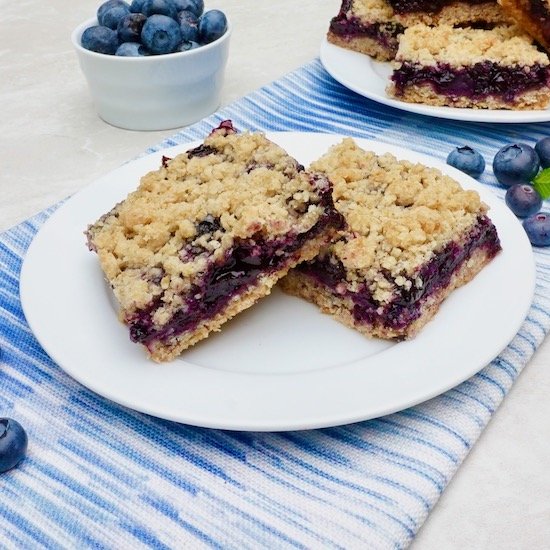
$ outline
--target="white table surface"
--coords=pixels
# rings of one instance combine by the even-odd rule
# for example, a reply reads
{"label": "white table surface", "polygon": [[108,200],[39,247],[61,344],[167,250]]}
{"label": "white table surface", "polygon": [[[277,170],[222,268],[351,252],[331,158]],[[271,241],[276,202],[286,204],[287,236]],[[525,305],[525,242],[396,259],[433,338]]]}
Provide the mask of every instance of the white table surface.
{"label": "white table surface", "polygon": [[[71,30],[82,21],[93,15],[100,1],[28,0],[24,2],[2,2],[0,21],[0,102],[2,114],[0,141],[0,230],[6,229],[83,187],[176,131],[134,132],[111,127],[97,117],[69,39]],[[412,546],[415,550],[481,548],[550,549],[550,344],[547,340],[526,368],[423,526]],[[224,105],[281,76],[316,57],[330,18],[338,12],[339,0],[224,0],[206,0],[207,9],[221,8],[232,18],[234,29],[223,97]]]}

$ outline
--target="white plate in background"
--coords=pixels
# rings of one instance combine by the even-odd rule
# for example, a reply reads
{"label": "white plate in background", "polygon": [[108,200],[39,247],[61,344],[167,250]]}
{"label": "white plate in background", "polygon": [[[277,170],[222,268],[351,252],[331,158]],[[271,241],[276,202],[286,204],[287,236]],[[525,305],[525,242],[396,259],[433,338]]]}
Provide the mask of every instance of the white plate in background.
{"label": "white plate in background", "polygon": [[326,37],[321,44],[320,55],[321,62],[329,74],[340,83],[351,90],[369,99],[401,110],[434,117],[464,121],[498,123],[519,123],[542,122],[550,121],[550,109],[540,110],[507,110],[473,109],[449,107],[442,107],[403,102],[390,97],[386,94],[386,90],[392,70],[390,62],[379,62],[366,55],[337,46],[328,42]]}

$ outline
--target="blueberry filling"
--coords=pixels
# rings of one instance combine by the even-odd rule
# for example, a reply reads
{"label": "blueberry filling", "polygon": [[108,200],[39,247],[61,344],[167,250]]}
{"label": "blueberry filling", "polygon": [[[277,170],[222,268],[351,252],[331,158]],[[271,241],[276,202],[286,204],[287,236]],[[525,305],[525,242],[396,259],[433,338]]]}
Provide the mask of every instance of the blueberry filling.
{"label": "blueberry filling", "polygon": [[185,307],[175,313],[171,320],[159,329],[155,329],[152,317],[158,307],[162,305],[162,300],[159,296],[151,305],[140,311],[132,318],[128,320],[130,328],[130,339],[148,345],[155,341],[166,341],[176,335],[195,328],[202,320],[212,318],[221,311],[234,296],[243,292],[262,275],[269,274],[280,269],[292,258],[293,254],[309,240],[317,235],[329,224],[340,224],[341,220],[337,212],[333,211],[326,214],[307,232],[280,240],[267,241],[258,235],[251,239],[239,242],[226,254],[223,262],[212,265],[198,283],[186,294]]}
{"label": "blueberry filling", "polygon": [[[357,292],[341,291],[341,285],[346,282],[345,269],[341,263],[328,256],[301,264],[297,267],[299,271],[331,290],[338,297],[350,297],[354,303],[353,316],[356,322],[383,326],[397,330],[405,328],[422,314],[422,305],[428,297],[449,284],[453,276],[469,257],[474,250],[484,248],[491,259],[497,254],[501,247],[495,228],[486,216],[481,216],[463,245],[452,242],[425,264],[414,277],[409,277],[410,286],[396,287],[395,296],[388,304],[382,305],[375,300],[368,288],[364,287]],[[421,285],[416,284],[417,280],[423,281]]]}
{"label": "blueberry filling", "polygon": [[219,218],[214,218],[212,215],[208,214],[204,219],[197,224],[196,228],[197,232],[197,236],[201,236],[205,234],[210,234],[222,229]]}
{"label": "blueberry filling", "polygon": [[[342,216],[334,209],[329,182],[324,177],[312,175],[312,185],[319,191],[320,203],[326,209],[312,229],[300,234],[289,236],[276,240],[266,240],[259,234],[249,239],[238,241],[226,254],[222,262],[211,265],[201,279],[184,297],[184,307],[175,313],[171,320],[159,328],[155,328],[153,318],[155,312],[162,304],[162,296],[158,296],[149,306],[139,311],[127,321],[130,328],[130,337],[132,341],[148,345],[156,341],[165,342],[183,332],[194,329],[201,321],[212,318],[221,311],[234,296],[243,292],[262,275],[267,275],[280,269],[292,259],[297,251],[307,242],[318,235],[329,226],[340,228],[344,223]],[[200,224],[208,224],[210,230],[214,224],[219,228],[219,220],[209,215]],[[198,248],[199,253],[204,251]]]}
{"label": "blueberry filling", "polygon": [[466,28],[484,30],[493,30],[498,24],[494,22],[485,21],[481,20],[476,21],[461,23],[454,25],[458,28]]}
{"label": "blueberry filling", "polygon": [[187,243],[180,251],[179,256],[182,261],[190,261],[195,257],[208,251],[201,243],[196,242],[196,240],[204,235],[212,235],[218,231],[224,232],[224,231],[219,218],[214,218],[212,215],[208,214],[203,220],[196,224],[196,234],[192,241]]}
{"label": "blueberry filling", "polygon": [[225,135],[233,133],[237,133],[237,131],[233,125],[232,121],[228,119],[223,121],[222,121],[217,128],[213,129],[210,135],[214,134],[216,132],[223,131]]}
{"label": "blueberry filling", "polygon": [[397,52],[398,45],[397,36],[403,33],[404,27],[398,23],[384,22],[363,23],[358,18],[354,17],[347,18],[344,14],[340,14],[331,20],[330,27],[331,32],[346,39],[365,37],[373,39],[383,46]]}
{"label": "blueberry filling", "polygon": [[201,144],[201,145],[193,149],[187,151],[188,158],[199,157],[204,157],[213,154],[219,153],[219,151],[213,147],[205,144]]}
{"label": "blueberry filling", "polygon": [[471,99],[480,99],[490,96],[499,96],[507,102],[513,102],[517,96],[527,91],[547,86],[550,78],[549,67],[536,64],[528,68],[520,66],[512,67],[505,67],[490,61],[482,61],[467,68],[459,69],[454,68],[447,64],[439,64],[435,66],[423,66],[405,61],[401,67],[395,70],[392,76],[397,95],[402,95],[406,86],[430,84],[436,93],[451,97],[467,97]]}
{"label": "blueberry filling", "polygon": [[[187,151],[188,158],[198,157],[202,157],[207,156],[213,154],[222,154],[217,149],[209,145],[203,143],[197,147]],[[234,127],[231,120],[225,120],[220,123],[218,127],[214,128],[210,134],[211,136],[219,132],[223,133],[225,135],[237,133],[237,131]]]}
{"label": "blueberry filling", "polygon": [[245,173],[249,174],[253,171],[258,169],[263,168],[270,170],[274,170],[274,165],[271,163],[261,163],[251,162],[245,169]]}
{"label": "blueberry filling", "polygon": [[[438,13],[446,6],[455,2],[455,0],[430,0],[426,1],[420,0],[388,0],[390,4],[396,13],[401,14],[412,13],[417,12]],[[466,0],[467,3],[473,5],[482,4],[488,1],[486,0]]]}

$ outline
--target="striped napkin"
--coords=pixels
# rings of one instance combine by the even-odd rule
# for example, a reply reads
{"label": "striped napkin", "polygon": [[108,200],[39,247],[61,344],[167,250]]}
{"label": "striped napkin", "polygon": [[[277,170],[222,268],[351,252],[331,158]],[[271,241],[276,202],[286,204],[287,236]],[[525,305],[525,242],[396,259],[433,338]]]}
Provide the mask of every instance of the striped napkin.
{"label": "striped napkin", "polygon": [[[27,457],[16,469],[0,476],[0,548],[237,548],[405,548],[411,540],[520,372],[550,328],[550,249],[535,250],[538,274],[535,299],[524,325],[506,349],[477,375],[447,393],[415,407],[382,418],[336,428],[284,433],[243,433],[197,428],[158,419],[121,407],[87,390],[69,377],[44,353],[25,323],[18,296],[18,277],[23,256],[31,240],[55,207],[0,235],[0,363],[0,416],[16,417],[28,430],[30,443]],[[416,150],[443,159],[453,145],[472,144],[488,159],[506,142],[523,141],[530,143],[548,133],[543,125],[490,125],[432,119],[388,108],[358,96],[334,82],[317,59],[293,73],[245,97],[148,151],[201,138],[222,119],[231,118],[239,129],[330,132],[376,139],[393,145],[405,142]],[[495,186],[489,170],[481,180],[502,196],[504,192]]]}

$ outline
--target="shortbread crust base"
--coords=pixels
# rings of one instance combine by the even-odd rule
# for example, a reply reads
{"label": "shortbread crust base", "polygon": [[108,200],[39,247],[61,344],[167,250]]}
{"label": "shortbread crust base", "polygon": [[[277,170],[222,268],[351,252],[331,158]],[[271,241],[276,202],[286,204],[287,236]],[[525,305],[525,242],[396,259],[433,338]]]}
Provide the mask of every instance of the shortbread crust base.
{"label": "shortbread crust base", "polygon": [[489,96],[483,99],[472,99],[465,97],[455,97],[439,94],[433,90],[432,85],[415,85],[407,86],[402,94],[397,94],[394,83],[390,83],[386,91],[389,96],[405,102],[438,106],[446,106],[462,108],[485,109],[530,110],[541,110],[547,108],[550,103],[550,88],[544,88],[527,92],[516,97],[513,102],[505,101],[493,96]]}
{"label": "shortbread crust base", "polygon": [[367,37],[343,37],[331,32],[327,33],[327,40],[332,44],[367,55],[381,62],[393,60],[397,51],[398,43],[396,38],[394,47],[384,46],[377,40]]}

